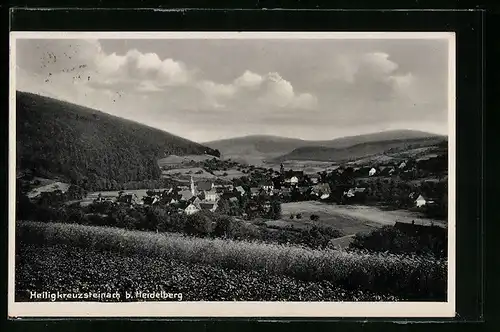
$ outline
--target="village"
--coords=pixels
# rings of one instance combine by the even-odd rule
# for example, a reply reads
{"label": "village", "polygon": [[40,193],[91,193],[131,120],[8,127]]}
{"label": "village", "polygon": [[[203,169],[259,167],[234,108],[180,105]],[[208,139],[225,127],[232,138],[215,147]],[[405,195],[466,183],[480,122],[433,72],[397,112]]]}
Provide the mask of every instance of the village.
{"label": "village", "polygon": [[[80,201],[81,206],[93,203],[107,202],[115,204],[154,206],[166,206],[180,213],[191,215],[201,211],[208,211],[241,217],[248,220],[260,216],[274,219],[282,216],[271,213],[272,206],[280,203],[307,201],[316,201],[328,204],[344,204],[391,205],[395,208],[425,212],[437,209],[444,204],[443,189],[436,189],[446,178],[446,173],[436,166],[442,158],[434,157],[429,159],[419,160],[407,159],[392,165],[353,166],[348,163],[336,166],[327,171],[308,174],[302,170],[287,169],[281,164],[278,170],[250,165],[245,167],[234,162],[213,159],[197,163],[205,171],[213,173],[233,167],[242,171],[242,176],[226,180],[198,177],[190,172],[176,178],[177,182],[168,188],[156,188],[136,190],[102,191],[90,193],[85,200]],[[31,192],[28,196],[34,198],[44,191],[43,186]],[[63,192],[68,191],[68,185],[59,183],[59,189]],[[50,191],[51,185],[46,186],[45,190]]]}

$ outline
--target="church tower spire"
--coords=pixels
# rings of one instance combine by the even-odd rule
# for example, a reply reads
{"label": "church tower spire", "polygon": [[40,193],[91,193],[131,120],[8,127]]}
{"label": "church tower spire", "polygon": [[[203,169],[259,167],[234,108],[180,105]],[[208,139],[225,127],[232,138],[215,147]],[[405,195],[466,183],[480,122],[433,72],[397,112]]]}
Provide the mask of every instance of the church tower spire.
{"label": "church tower spire", "polygon": [[190,180],[191,192],[194,197],[196,195],[196,191],[194,182],[192,176],[191,176]]}

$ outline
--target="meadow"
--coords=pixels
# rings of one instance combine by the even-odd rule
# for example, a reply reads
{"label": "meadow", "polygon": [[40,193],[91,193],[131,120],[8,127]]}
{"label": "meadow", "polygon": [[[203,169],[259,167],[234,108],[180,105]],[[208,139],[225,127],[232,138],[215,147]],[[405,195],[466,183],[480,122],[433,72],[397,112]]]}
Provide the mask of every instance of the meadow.
{"label": "meadow", "polygon": [[[302,213],[302,222],[309,222],[311,213],[320,216],[319,222],[337,229],[341,231],[346,235],[369,231],[385,225],[394,225],[395,221],[406,223],[412,223],[412,221],[419,225],[429,225],[433,224],[437,226],[446,227],[446,222],[434,219],[426,218],[415,212],[404,210],[397,210],[385,211],[375,206],[357,205],[348,205],[326,204],[316,201],[303,201],[299,202],[282,203],[282,208],[283,222],[289,222],[289,216],[292,214]],[[300,222],[295,219],[296,223]]]}
{"label": "meadow", "polygon": [[[133,231],[122,229],[68,224],[19,221],[16,229],[18,269],[16,281],[17,288],[21,290],[31,287],[26,279],[33,280],[26,271],[36,270],[46,273],[47,269],[40,269],[40,264],[70,264],[64,262],[73,256],[63,253],[68,250],[77,252],[83,250],[90,259],[101,259],[94,252],[110,255],[115,259],[126,261],[137,255],[141,259],[151,259],[153,263],[143,265],[166,264],[173,261],[196,266],[206,266],[221,270],[248,271],[262,274],[270,280],[282,280],[296,280],[293,282],[320,283],[341,289],[353,296],[353,292],[361,292],[366,299],[367,294],[379,294],[374,296],[396,297],[407,300],[444,300],[446,292],[447,261],[430,256],[400,255],[384,253],[369,253],[360,251],[318,250],[297,246],[238,241],[223,239],[195,238],[176,234]],[[73,280],[64,273],[74,273],[73,268],[89,270],[81,273],[92,275],[91,270],[100,268],[96,284],[100,285],[107,280],[113,280],[114,269],[121,264],[84,265],[76,261],[71,269],[51,268],[62,275],[56,278],[52,275],[46,282],[58,283],[66,279]],[[57,256],[38,254],[54,246],[67,249],[53,249],[64,252]],[[138,274],[142,280],[148,279],[140,272],[129,272]],[[168,282],[169,276],[165,275],[163,281]],[[225,283],[221,283],[219,287],[225,287]],[[133,277],[131,282],[138,282]],[[300,293],[293,293],[296,298]],[[65,258],[60,261],[57,257]],[[39,250],[32,247],[41,247]]]}

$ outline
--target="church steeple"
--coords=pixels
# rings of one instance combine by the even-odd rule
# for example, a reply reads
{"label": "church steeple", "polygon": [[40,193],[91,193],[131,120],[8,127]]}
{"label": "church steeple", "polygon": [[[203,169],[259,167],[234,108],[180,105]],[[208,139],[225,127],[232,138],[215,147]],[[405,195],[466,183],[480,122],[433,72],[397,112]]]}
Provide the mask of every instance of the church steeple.
{"label": "church steeple", "polygon": [[194,197],[196,194],[196,190],[194,182],[192,176],[191,176],[190,180],[191,192]]}

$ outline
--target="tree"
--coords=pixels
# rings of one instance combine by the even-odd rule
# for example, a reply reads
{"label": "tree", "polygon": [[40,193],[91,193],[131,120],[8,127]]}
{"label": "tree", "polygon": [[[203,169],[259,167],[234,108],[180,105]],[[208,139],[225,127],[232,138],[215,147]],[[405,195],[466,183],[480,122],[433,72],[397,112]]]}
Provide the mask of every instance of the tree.
{"label": "tree", "polygon": [[271,203],[269,215],[270,218],[276,220],[281,218],[282,212],[281,203],[277,200],[272,200]]}
{"label": "tree", "polygon": [[216,219],[216,224],[213,233],[216,236],[230,238],[235,238],[240,232],[242,226],[241,222],[240,222],[235,219],[228,216],[221,216]]}
{"label": "tree", "polygon": [[207,216],[200,213],[194,213],[196,214],[189,215],[186,220],[185,227],[185,232],[190,235],[201,236],[206,236],[212,232],[212,222]]}

